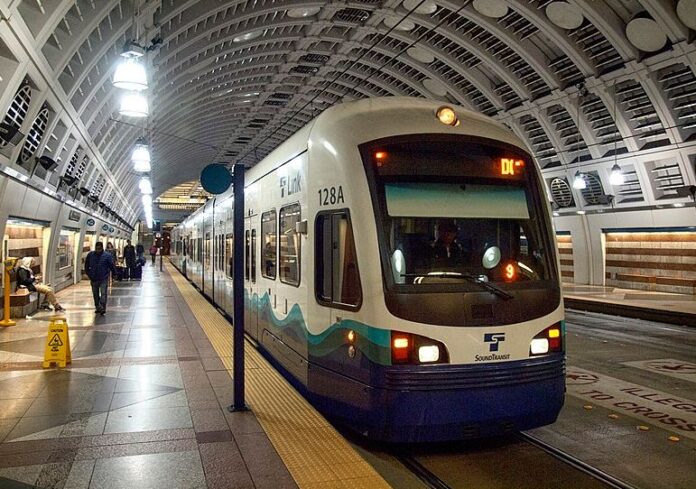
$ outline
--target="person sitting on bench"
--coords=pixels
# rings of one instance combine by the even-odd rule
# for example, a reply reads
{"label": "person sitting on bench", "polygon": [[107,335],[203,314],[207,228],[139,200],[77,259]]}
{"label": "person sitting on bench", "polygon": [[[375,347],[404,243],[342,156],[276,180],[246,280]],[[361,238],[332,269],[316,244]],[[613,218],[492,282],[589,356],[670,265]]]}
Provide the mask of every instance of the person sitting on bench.
{"label": "person sitting on bench", "polygon": [[50,303],[57,312],[66,310],[58,303],[52,288],[45,284],[37,283],[36,279],[31,268],[33,264],[34,260],[32,257],[25,257],[19,260],[18,259],[19,266],[17,270],[17,286],[24,286],[31,292],[37,292],[45,295],[46,301]]}

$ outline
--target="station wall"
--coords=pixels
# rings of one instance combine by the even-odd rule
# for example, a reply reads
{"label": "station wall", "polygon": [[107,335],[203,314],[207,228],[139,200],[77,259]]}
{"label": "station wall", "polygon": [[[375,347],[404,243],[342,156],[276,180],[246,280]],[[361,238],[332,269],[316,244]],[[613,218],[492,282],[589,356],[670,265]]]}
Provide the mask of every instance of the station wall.
{"label": "station wall", "polygon": [[34,274],[41,274],[42,281],[59,290],[78,282],[83,276],[84,258],[89,250],[93,248],[98,235],[104,242],[111,241],[118,249],[122,249],[126,239],[131,239],[133,234],[130,229],[109,221],[92,209],[68,199],[64,199],[35,187],[29,182],[25,182],[0,174],[0,232],[3,237],[2,255],[3,261],[8,257],[30,256],[34,258]]}
{"label": "station wall", "polygon": [[562,251],[572,245],[572,277],[567,272],[562,279],[567,283],[606,286],[644,290],[696,294],[696,210],[693,206],[680,209],[674,208],[554,217],[554,223],[559,244],[562,272],[569,267],[562,262],[569,253]]}

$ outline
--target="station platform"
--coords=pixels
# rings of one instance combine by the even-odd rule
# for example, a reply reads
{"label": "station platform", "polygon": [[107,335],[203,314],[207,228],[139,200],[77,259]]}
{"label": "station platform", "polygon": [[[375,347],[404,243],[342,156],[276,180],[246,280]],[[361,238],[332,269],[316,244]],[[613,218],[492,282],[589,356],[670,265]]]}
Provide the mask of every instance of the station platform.
{"label": "station platform", "polygon": [[598,286],[563,284],[564,301],[566,308],[621,316],[680,325],[696,327],[696,295],[680,294]]}
{"label": "station platform", "polygon": [[37,487],[66,488],[274,488],[375,488],[390,487],[338,433],[266,361],[251,345],[246,344],[246,392],[251,411],[230,413],[227,408],[232,402],[231,325],[177,272],[167,264],[164,271],[147,264],[140,282],[114,282],[105,316],[95,315],[88,282],[72,286],[58,294],[69,326],[73,363],[66,368],[42,369],[42,363],[48,325],[53,313],[41,312],[0,331],[0,487],[6,489]]}

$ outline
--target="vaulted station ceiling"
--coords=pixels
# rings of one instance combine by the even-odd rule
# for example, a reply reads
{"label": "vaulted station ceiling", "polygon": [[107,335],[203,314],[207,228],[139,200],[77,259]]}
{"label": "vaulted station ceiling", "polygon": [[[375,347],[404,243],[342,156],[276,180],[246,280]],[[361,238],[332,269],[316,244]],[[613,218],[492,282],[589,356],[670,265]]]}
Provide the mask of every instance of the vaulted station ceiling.
{"label": "vaulted station ceiling", "polygon": [[[611,204],[615,209],[685,205],[692,201],[681,189],[696,182],[696,0],[607,0],[603,1],[497,0],[453,1],[412,0],[300,1],[258,0],[234,1],[208,0],[0,0],[0,110],[10,111],[17,92],[27,85],[33,93],[22,126],[27,133],[42,109],[48,109],[43,138],[29,150],[52,157],[61,163],[56,175],[75,170],[86,154],[91,165],[83,170],[84,186],[101,185],[102,199],[123,200],[123,216],[137,217],[137,175],[131,171],[130,153],[137,137],[147,134],[153,151],[152,178],[156,196],[180,183],[197,179],[202,167],[213,161],[255,163],[324,109],[336,103],[366,97],[402,95],[435,98],[487,114],[504,123],[528,143],[543,170],[557,213],[600,210]],[[146,122],[117,115],[121,91],[110,82],[125,43],[134,39],[148,49],[150,119]],[[626,181],[613,187],[609,181],[610,169],[620,163]],[[577,170],[585,174],[587,189],[578,192],[569,185]],[[3,153],[12,166],[23,149]],[[57,185],[57,177],[45,176],[47,185]]]}

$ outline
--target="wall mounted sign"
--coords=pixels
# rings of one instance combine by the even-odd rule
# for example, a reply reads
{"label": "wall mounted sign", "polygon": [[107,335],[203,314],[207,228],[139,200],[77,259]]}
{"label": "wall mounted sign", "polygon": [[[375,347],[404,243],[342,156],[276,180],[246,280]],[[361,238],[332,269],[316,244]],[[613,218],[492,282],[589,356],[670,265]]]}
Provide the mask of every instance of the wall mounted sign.
{"label": "wall mounted sign", "polygon": [[81,217],[81,213],[78,212],[73,210],[70,210],[68,217],[68,219],[72,221],[79,222],[79,221]]}
{"label": "wall mounted sign", "polygon": [[101,229],[103,230],[101,231],[107,232],[109,230],[109,226],[107,224],[103,224]]}
{"label": "wall mounted sign", "polygon": [[113,227],[109,227],[109,232],[112,233],[113,233],[115,229]]}
{"label": "wall mounted sign", "polygon": [[86,226],[90,227],[95,225],[95,220],[92,218],[90,218],[86,220]]}

